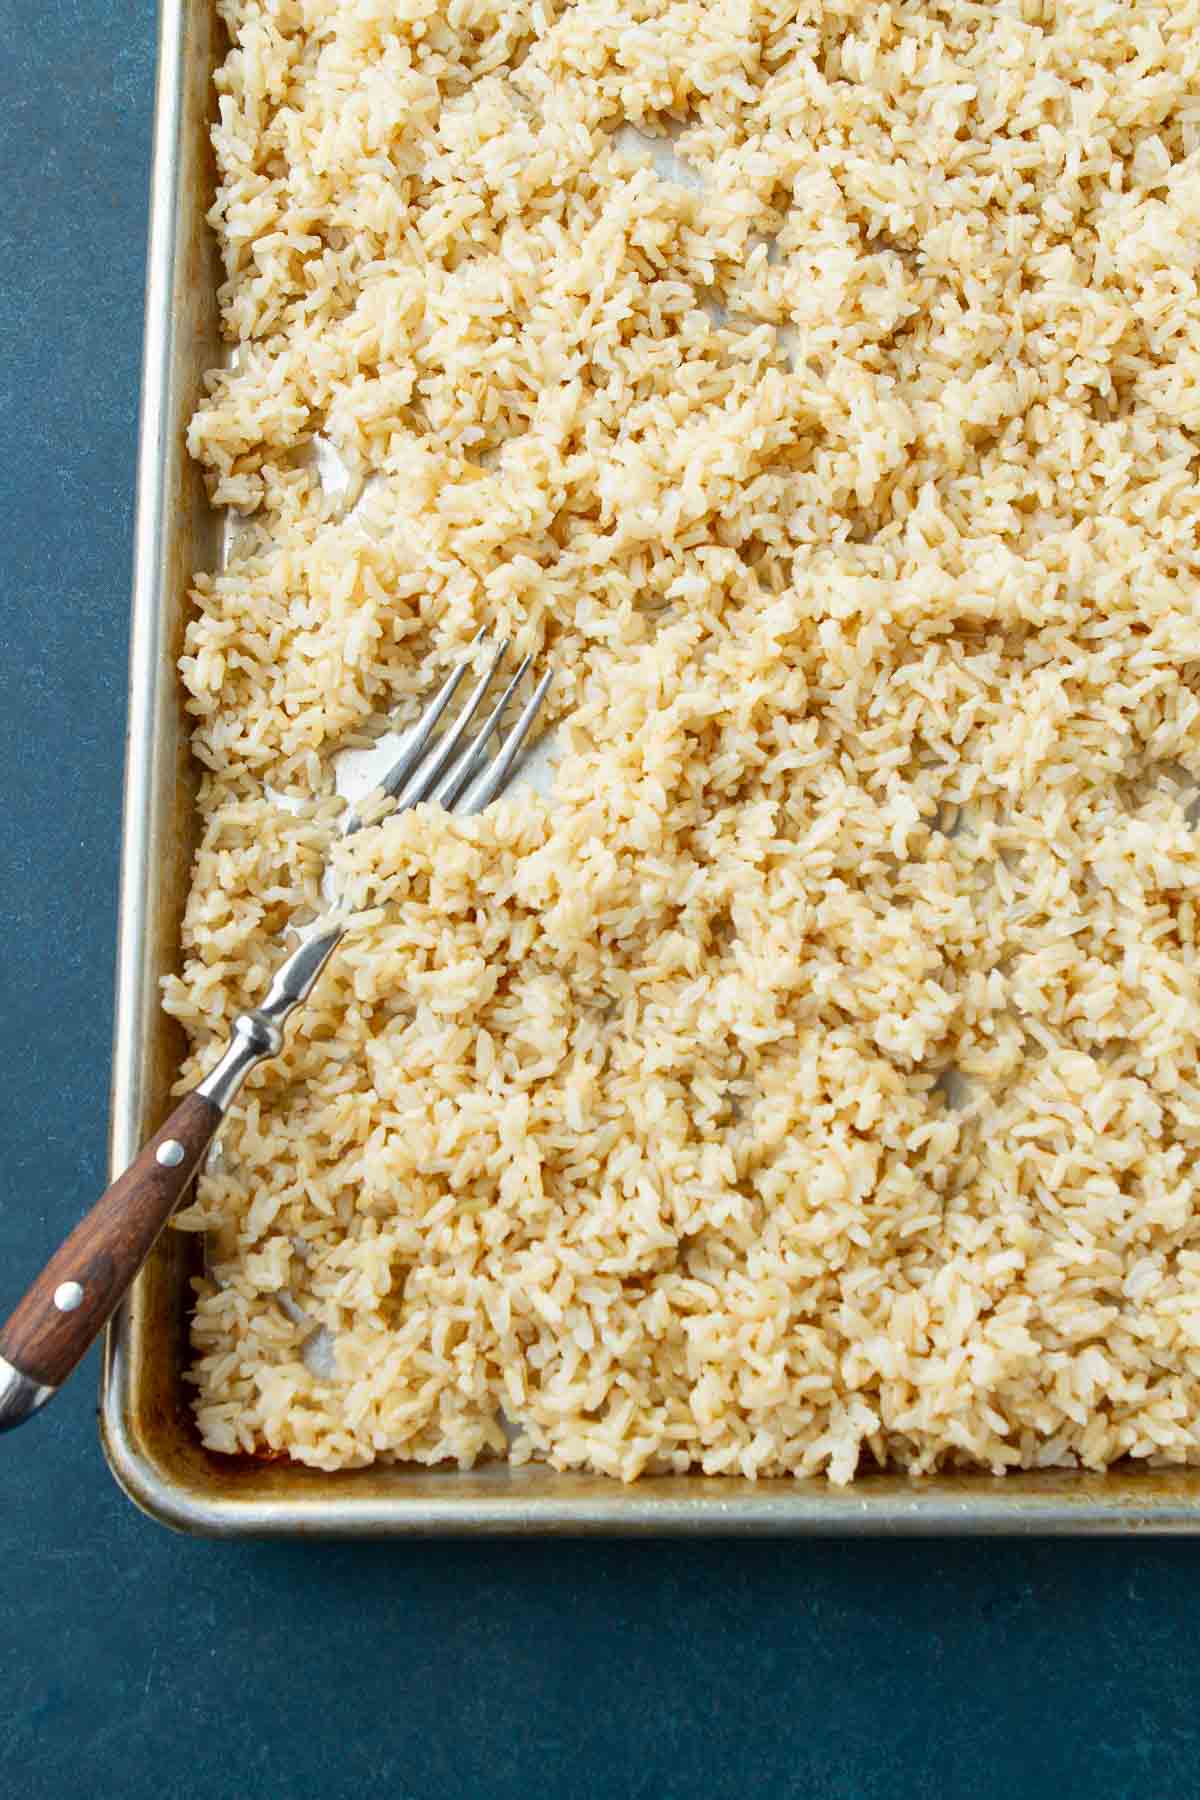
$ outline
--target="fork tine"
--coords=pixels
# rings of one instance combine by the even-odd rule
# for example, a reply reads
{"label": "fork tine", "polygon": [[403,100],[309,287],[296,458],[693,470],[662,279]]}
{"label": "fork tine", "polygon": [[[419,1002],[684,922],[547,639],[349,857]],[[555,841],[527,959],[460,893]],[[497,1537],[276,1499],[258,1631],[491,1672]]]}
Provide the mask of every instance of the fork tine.
{"label": "fork tine", "polygon": [[478,710],[509,648],[507,639],[495,651],[454,725],[441,739],[432,755],[418,765],[397,800],[398,811],[415,805],[428,796],[457,749],[468,726]]}
{"label": "fork tine", "polygon": [[513,694],[530,666],[533,657],[526,656],[512,677],[477,735],[450,769],[433,795],[434,802],[449,810],[468,782],[478,774],[486,760],[488,743],[503,715]]}
{"label": "fork tine", "polygon": [[467,817],[481,812],[504,787],[553,678],[553,671],[549,670],[542,677],[515,724],[505,737],[494,759],[468,790],[461,804],[453,810]]}
{"label": "fork tine", "polygon": [[[423,757],[431,734],[451,701],[470,664],[469,653],[450,674],[414,724],[403,736],[401,753],[377,787],[394,796]],[[340,835],[344,838],[354,834],[363,824],[355,808],[344,818]],[[486,628],[481,628],[467,649],[471,652],[486,638]]]}

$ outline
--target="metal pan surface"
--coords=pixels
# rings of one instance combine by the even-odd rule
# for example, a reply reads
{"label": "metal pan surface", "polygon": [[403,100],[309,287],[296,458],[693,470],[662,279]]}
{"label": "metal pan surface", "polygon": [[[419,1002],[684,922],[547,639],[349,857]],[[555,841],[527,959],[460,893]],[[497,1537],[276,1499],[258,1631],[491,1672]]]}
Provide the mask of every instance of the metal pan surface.
{"label": "metal pan surface", "polygon": [[[1200,1471],[1116,1470],[1100,1475],[945,1476],[914,1482],[892,1475],[870,1475],[848,1490],[807,1482],[660,1477],[625,1488],[608,1480],[498,1464],[469,1473],[391,1467],[328,1475],[288,1463],[225,1459],[205,1452],[190,1421],[186,1378],[189,1286],[199,1249],[192,1238],[168,1231],[109,1330],[102,1374],[100,1429],[114,1476],[137,1505],[167,1525],[197,1534],[384,1537],[411,1534],[913,1534],[1189,1532],[1200,1529]],[[185,430],[206,370],[218,360],[216,252],[204,220],[215,180],[208,134],[213,111],[212,72],[225,50],[213,0],[161,0],[158,83],[151,199],[112,1104],[111,1163],[115,1174],[167,1111],[170,1086],[183,1054],[182,1036],[157,1003],[161,976],[175,966],[193,842],[194,785],[175,669],[191,572],[218,566],[221,532],[185,450]]]}

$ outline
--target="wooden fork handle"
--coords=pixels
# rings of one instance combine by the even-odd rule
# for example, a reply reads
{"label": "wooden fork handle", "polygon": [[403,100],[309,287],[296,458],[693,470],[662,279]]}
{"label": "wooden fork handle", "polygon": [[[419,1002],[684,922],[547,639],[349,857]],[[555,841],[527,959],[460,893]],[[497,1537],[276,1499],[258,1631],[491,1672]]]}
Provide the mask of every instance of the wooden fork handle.
{"label": "wooden fork handle", "polygon": [[0,1330],[0,1431],[16,1426],[37,1412],[71,1373],[124,1296],[195,1173],[224,1116],[251,1069],[280,1053],[285,1021],[306,998],[344,933],[345,925],[335,917],[316,923],[279,967],[260,1006],[236,1016],[222,1056],[202,1082],[178,1104],[168,1120],[74,1230]]}
{"label": "wooden fork handle", "polygon": [[222,1119],[222,1108],[199,1092],[187,1094],[128,1169],[109,1188],[56,1252],[0,1331],[0,1430],[12,1428],[39,1410],[74,1369],[122,1299],[192,1179]]}

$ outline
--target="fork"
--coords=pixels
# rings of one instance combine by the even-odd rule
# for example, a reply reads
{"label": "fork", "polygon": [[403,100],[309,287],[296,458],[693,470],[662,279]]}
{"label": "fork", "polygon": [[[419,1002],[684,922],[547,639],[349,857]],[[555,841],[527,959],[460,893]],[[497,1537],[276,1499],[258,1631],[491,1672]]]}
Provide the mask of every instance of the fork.
{"label": "fork", "polygon": [[[0,1431],[15,1427],[44,1406],[75,1367],[125,1295],[196,1172],[251,1069],[281,1053],[288,1017],[306,1000],[351,921],[332,912],[314,922],[276,972],[262,1003],[236,1016],[225,1051],[209,1074],[181,1099],[162,1126],[62,1244],[0,1331]],[[402,811],[426,800],[464,817],[482,812],[509,783],[553,675],[543,673],[516,719],[492,751],[508,707],[531,665],[529,656],[521,663],[473,736],[469,732],[508,653],[507,642],[496,646],[456,718],[437,734],[486,634],[482,631],[401,740],[398,756],[379,786]],[[348,838],[367,823],[353,808],[343,818],[339,835]]]}

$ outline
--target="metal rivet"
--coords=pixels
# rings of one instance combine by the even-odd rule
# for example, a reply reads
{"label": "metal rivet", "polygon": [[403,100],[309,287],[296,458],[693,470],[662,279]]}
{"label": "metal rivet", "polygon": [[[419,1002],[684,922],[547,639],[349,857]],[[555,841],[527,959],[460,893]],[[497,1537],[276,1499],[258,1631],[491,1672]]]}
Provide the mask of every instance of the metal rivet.
{"label": "metal rivet", "polygon": [[172,1168],[179,1166],[185,1158],[185,1148],[179,1141],[172,1139],[166,1139],[158,1148],[156,1152],[156,1160],[162,1166]]}
{"label": "metal rivet", "polygon": [[61,1313],[70,1313],[77,1309],[82,1303],[84,1296],[83,1286],[76,1281],[68,1281],[59,1285],[54,1294],[54,1305]]}

